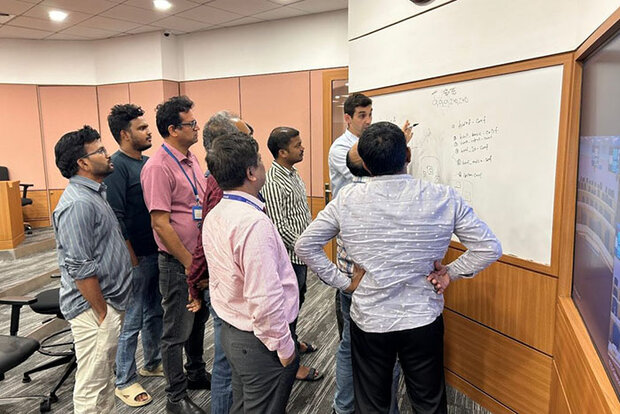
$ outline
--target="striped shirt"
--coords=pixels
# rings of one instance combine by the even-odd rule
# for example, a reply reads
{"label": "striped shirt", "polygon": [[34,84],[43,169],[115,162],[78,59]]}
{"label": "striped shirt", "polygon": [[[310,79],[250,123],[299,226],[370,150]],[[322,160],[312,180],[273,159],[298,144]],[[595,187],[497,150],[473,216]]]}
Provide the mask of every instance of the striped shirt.
{"label": "striped shirt", "polygon": [[77,288],[75,281],[95,276],[98,280],[104,300],[111,306],[120,311],[124,311],[130,299],[131,289],[131,261],[119,223],[112,209],[106,200],[106,185],[77,175],[69,179],[69,183],[52,215],[57,247],[59,266],[61,274],[60,301],[60,309],[66,320],[74,318],[91,307]]}
{"label": "striped shirt", "polygon": [[[337,248],[337,259],[336,264],[339,270],[347,276],[352,277],[354,265],[353,261],[348,255],[345,247],[339,234],[336,238]],[[353,176],[352,184],[358,184],[366,182],[370,177],[361,177]]]}
{"label": "striped shirt", "polygon": [[265,199],[267,213],[274,223],[284,243],[292,263],[300,265],[305,265],[294,252],[295,243],[300,235],[311,222],[311,215],[307,200],[307,196],[304,183],[298,173],[296,168],[289,170],[274,161],[266,176],[266,181],[261,191]]}
{"label": "striped shirt", "polygon": [[437,295],[427,277],[434,269],[433,262],[444,257],[454,232],[468,250],[448,265],[448,274],[453,279],[472,276],[491,264],[501,256],[501,245],[487,225],[478,218],[472,209],[454,189],[416,179],[406,174],[371,177],[365,184],[345,186],[300,236],[295,251],[325,283],[340,289],[346,289],[351,281],[326,256],[323,246],[339,232],[350,258],[367,271],[352,297],[351,318],[364,332],[381,333],[411,329],[430,324],[442,313],[444,302],[443,295]]}

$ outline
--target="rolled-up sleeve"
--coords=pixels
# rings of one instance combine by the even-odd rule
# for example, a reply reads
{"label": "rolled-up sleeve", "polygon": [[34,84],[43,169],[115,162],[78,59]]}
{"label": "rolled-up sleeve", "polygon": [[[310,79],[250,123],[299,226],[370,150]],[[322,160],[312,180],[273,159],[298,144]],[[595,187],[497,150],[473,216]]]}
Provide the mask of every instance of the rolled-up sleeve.
{"label": "rolled-up sleeve", "polygon": [[94,257],[94,240],[92,236],[92,232],[95,227],[95,212],[92,205],[77,200],[72,203],[58,215],[56,219],[57,233],[57,243],[62,248],[65,253],[64,264],[68,274],[72,279],[77,280],[88,278],[97,275],[97,265]]}
{"label": "rolled-up sleeve", "polygon": [[278,267],[274,255],[263,254],[265,246],[276,246],[278,236],[273,227],[263,221],[258,221],[247,230],[246,236],[241,242],[244,246],[241,258],[242,271],[245,276],[243,291],[244,297],[248,303],[254,334],[270,351],[277,351],[279,358],[287,358],[294,354],[295,347],[284,311],[284,291],[278,271]]}
{"label": "rolled-up sleeve", "polygon": [[295,251],[302,261],[325,283],[333,287],[343,290],[348,288],[351,281],[346,275],[339,271],[335,264],[330,261],[322,248],[341,231],[337,214],[338,210],[336,204],[338,200],[338,196],[332,202],[328,203],[326,207],[319,213],[317,217],[306,229],[298,239],[295,245]]}

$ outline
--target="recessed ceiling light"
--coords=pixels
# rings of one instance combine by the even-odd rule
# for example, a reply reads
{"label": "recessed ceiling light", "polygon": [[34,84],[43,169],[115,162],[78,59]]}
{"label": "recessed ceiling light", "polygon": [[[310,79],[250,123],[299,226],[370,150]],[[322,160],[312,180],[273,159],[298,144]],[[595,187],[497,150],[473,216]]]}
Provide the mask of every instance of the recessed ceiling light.
{"label": "recessed ceiling light", "polygon": [[171,8],[173,6],[172,5],[169,1],[165,0],[153,0],[154,7],[159,10],[167,10]]}
{"label": "recessed ceiling light", "polygon": [[53,11],[49,11],[49,16],[51,20],[57,22],[61,22],[65,20],[68,15],[66,12],[57,10],[51,10]]}

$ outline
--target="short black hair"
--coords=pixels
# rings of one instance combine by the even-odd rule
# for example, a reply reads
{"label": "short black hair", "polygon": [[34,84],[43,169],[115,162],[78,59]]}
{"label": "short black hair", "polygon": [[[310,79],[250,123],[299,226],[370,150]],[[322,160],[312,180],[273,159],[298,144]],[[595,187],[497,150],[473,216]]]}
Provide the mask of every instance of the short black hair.
{"label": "short black hair", "polygon": [[65,133],[56,144],[54,149],[55,153],[55,162],[63,177],[70,178],[77,174],[79,168],[77,162],[79,159],[86,155],[85,145],[100,139],[100,135],[97,130],[87,125],[85,125],[82,129]]}
{"label": "short black hair", "polygon": [[402,130],[397,126],[389,122],[378,122],[371,125],[363,132],[358,144],[358,151],[366,166],[370,171],[373,176],[396,174],[401,172],[405,164],[407,149],[407,145],[405,136]]}
{"label": "short black hair", "polygon": [[358,177],[365,177],[370,176],[370,174],[363,166],[363,164],[356,164],[351,161],[350,154],[351,153],[347,152],[346,159],[346,165],[349,170],[353,176]]}
{"label": "short black hair", "polygon": [[247,168],[254,166],[258,166],[258,143],[250,136],[241,132],[235,132],[235,133],[218,137],[213,141],[210,149],[207,154],[207,162],[209,170],[222,190],[230,190],[241,186],[245,181]]}
{"label": "short black hair", "polygon": [[354,93],[349,95],[344,104],[344,113],[350,115],[352,118],[354,115],[356,107],[366,107],[372,104],[372,99],[363,94],[359,93]]}
{"label": "short black hair", "polygon": [[121,140],[120,132],[123,130],[129,130],[129,126],[132,120],[133,120],[145,114],[141,107],[133,104],[118,104],[113,106],[107,118],[110,131],[116,142],[120,144]]}
{"label": "short black hair", "polygon": [[175,127],[180,126],[181,122],[180,113],[190,111],[194,104],[187,96],[174,96],[156,107],[156,124],[161,137],[166,138],[169,136],[168,127],[171,125]]}
{"label": "short black hair", "polygon": [[268,148],[275,159],[279,158],[278,157],[279,149],[287,149],[289,144],[291,140],[299,135],[299,131],[293,128],[289,127],[277,127],[272,130],[268,139],[267,144]]}
{"label": "short black hair", "polygon": [[204,126],[203,131],[203,144],[206,150],[209,150],[212,142],[218,137],[224,135],[228,135],[239,131],[234,122],[238,117],[227,111],[220,111],[213,115]]}

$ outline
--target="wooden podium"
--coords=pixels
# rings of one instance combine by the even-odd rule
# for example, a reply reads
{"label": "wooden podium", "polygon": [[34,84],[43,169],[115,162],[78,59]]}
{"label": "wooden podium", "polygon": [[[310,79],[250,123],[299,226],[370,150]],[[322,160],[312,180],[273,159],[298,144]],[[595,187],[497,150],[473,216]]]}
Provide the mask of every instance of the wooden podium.
{"label": "wooden podium", "polygon": [[19,245],[25,238],[19,181],[0,181],[0,249],[12,249]]}

